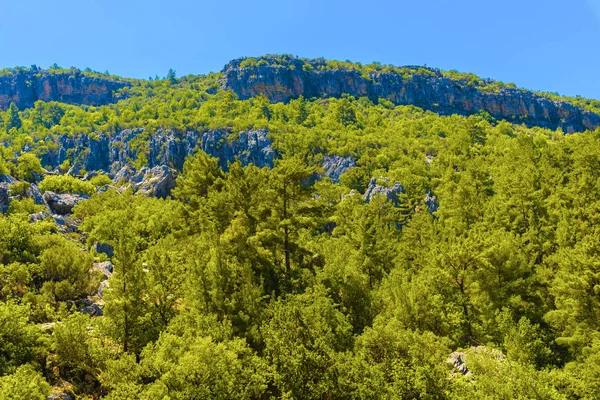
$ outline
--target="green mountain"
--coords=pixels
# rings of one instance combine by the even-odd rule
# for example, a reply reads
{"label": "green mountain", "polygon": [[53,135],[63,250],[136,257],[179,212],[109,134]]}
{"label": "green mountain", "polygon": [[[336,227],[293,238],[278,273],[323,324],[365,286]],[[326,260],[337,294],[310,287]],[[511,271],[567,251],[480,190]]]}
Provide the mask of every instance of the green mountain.
{"label": "green mountain", "polygon": [[0,72],[0,275],[0,399],[268,399],[419,399],[499,398],[595,399],[600,391],[600,239],[597,222],[600,203],[599,101],[532,92],[472,75],[419,67],[395,67],[278,56],[232,60],[221,73],[150,80],[125,79],[91,71],[21,68]]}

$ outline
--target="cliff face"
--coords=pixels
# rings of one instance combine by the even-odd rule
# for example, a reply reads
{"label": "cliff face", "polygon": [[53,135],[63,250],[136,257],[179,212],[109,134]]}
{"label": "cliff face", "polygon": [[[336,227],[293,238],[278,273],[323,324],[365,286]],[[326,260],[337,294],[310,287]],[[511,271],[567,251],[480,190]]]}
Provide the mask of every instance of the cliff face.
{"label": "cliff face", "polygon": [[266,130],[253,130],[241,132],[234,138],[228,130],[212,130],[202,133],[190,131],[184,133],[167,130],[159,130],[153,134],[140,146],[139,138],[144,136],[144,129],[126,129],[111,136],[105,134],[85,135],[74,137],[65,135],[56,138],[49,151],[42,155],[42,164],[49,169],[54,169],[66,160],[70,160],[71,174],[78,174],[80,170],[91,171],[103,171],[113,175],[136,161],[141,153],[146,154],[148,168],[166,166],[178,170],[182,169],[187,156],[193,154],[197,147],[214,157],[219,158],[219,165],[226,170],[228,162],[233,162],[236,157],[245,165],[252,164],[261,167],[267,166],[272,167],[276,154],[272,147]]}
{"label": "cliff face", "polygon": [[243,60],[235,60],[226,65],[224,72],[223,87],[234,91],[242,100],[263,94],[272,102],[285,102],[301,96],[307,98],[340,97],[345,94],[357,97],[367,97],[376,102],[380,98],[386,99],[397,105],[406,105],[410,104],[445,115],[455,114],[470,115],[482,110],[487,112],[497,119],[503,119],[511,122],[553,129],[561,128],[566,132],[579,132],[600,126],[600,115],[581,109],[570,103],[562,101],[553,101],[526,90],[505,88],[495,92],[484,91],[465,82],[443,76],[439,71],[431,69],[421,69],[427,73],[416,72],[409,76],[394,72],[375,72],[366,76],[355,70],[333,69],[318,69],[321,64],[314,62],[306,69],[306,61],[294,59],[287,65],[273,65],[267,64],[244,67]]}
{"label": "cliff face", "polygon": [[87,76],[80,72],[56,73],[41,71],[26,70],[0,76],[0,109],[5,110],[13,101],[20,109],[31,107],[37,100],[62,102],[81,105],[103,105],[111,103],[117,100],[115,94],[116,90],[132,85],[128,82],[104,78]]}

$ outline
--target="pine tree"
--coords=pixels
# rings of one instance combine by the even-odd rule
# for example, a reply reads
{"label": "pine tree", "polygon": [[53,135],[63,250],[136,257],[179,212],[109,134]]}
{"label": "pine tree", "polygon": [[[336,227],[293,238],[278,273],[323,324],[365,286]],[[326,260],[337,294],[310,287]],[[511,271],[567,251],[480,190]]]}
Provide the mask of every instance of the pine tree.
{"label": "pine tree", "polygon": [[19,114],[18,109],[14,102],[11,102],[9,107],[5,116],[5,124],[6,132],[9,133],[12,128],[18,129],[22,127],[22,122]]}

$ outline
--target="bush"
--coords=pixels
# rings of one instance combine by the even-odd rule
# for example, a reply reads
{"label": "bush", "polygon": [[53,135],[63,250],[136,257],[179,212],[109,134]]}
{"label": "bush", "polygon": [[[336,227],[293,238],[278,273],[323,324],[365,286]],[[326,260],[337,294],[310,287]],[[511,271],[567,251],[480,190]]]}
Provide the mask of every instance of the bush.
{"label": "bush", "polygon": [[97,187],[111,184],[112,180],[107,175],[103,174],[98,174],[98,175],[94,177],[89,181],[93,186]]}
{"label": "bush", "polygon": [[50,386],[44,379],[41,374],[36,371],[31,365],[25,365],[18,368],[14,374],[0,377],[0,399],[31,400],[45,400],[49,394]]}
{"label": "bush", "polygon": [[42,192],[50,191],[58,193],[74,193],[92,195],[96,192],[96,187],[90,182],[85,182],[68,175],[57,176],[53,175],[52,176],[48,176],[40,183],[39,187]]}

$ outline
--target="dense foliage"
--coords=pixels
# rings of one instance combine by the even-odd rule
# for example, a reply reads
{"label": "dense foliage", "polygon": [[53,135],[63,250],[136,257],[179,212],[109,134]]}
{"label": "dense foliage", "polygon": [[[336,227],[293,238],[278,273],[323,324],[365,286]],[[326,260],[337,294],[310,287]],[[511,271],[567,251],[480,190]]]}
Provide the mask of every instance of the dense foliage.
{"label": "dense foliage", "polygon": [[[487,115],[442,117],[413,107],[349,98],[270,104],[262,97],[239,102],[230,92],[215,91],[217,76],[174,78],[150,81],[125,89],[129,98],[111,106],[87,107],[40,102],[25,111],[7,110],[2,117],[0,171],[27,181],[40,181],[41,190],[93,194],[106,177],[88,183],[69,176],[43,176],[42,154],[55,143],[44,138],[98,132],[113,134],[127,127],[159,129],[267,128],[280,158],[272,169],[233,163],[226,172],[201,150],[187,160],[171,199],[162,200],[111,189],[78,204],[74,217],[81,219],[80,232],[60,233],[51,221],[29,222],[30,207],[21,203],[0,219],[0,398],[41,399],[60,388],[86,398],[129,399],[258,399],[275,398],[324,399],[508,398],[595,399],[600,391],[600,244],[600,130],[574,135],[494,121]],[[92,265],[107,258],[92,248],[97,241],[114,247],[114,272],[102,297],[103,315],[92,317],[80,312],[80,299],[96,298],[101,275]],[[357,166],[342,174],[339,183],[315,178],[327,153],[354,157]],[[368,202],[362,197],[372,177],[401,183],[406,190],[395,203],[380,195]],[[464,376],[445,360],[456,350],[465,351],[469,375]],[[436,195],[439,209],[425,203],[425,194]],[[139,151],[142,158],[147,137],[141,137]]]}

